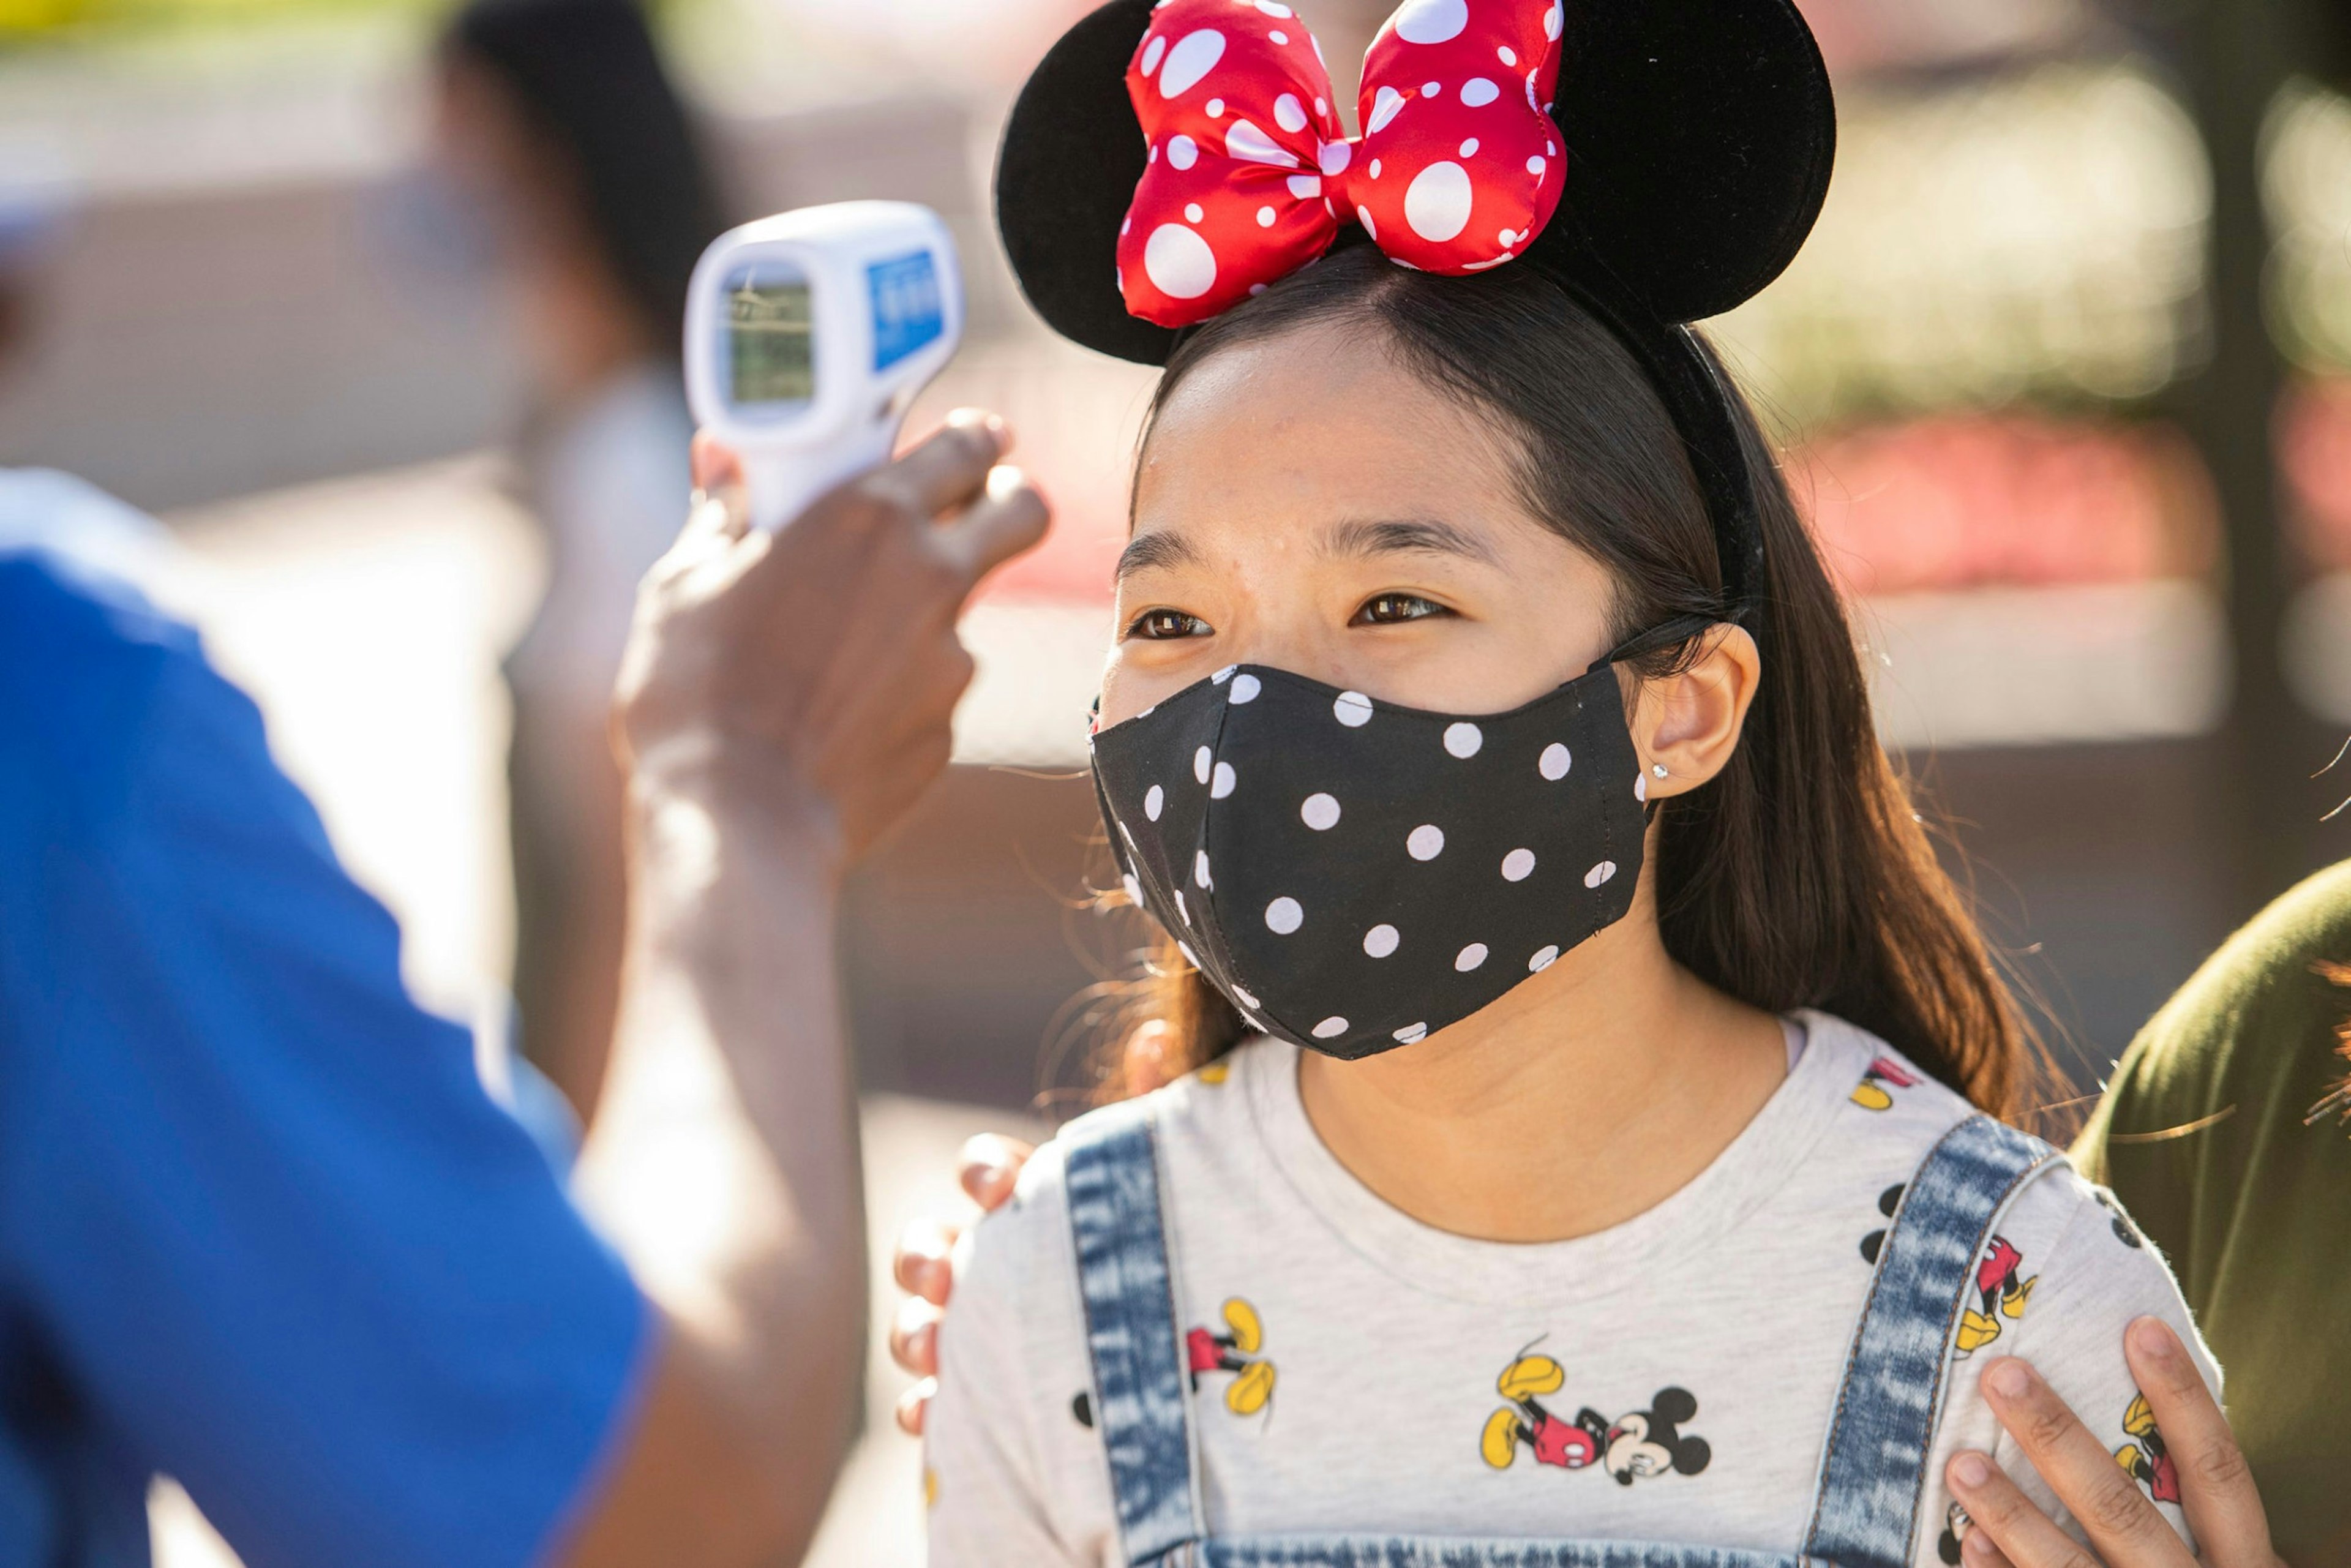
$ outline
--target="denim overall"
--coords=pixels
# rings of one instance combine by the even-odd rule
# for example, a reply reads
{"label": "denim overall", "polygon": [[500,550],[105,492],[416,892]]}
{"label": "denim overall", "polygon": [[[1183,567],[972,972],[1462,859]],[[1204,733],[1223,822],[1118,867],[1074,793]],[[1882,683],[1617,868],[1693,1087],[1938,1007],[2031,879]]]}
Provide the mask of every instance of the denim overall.
{"label": "denim overall", "polygon": [[1816,1500],[1802,1554],[1635,1542],[1315,1535],[1215,1536],[1206,1531],[1187,1414],[1188,1396],[1163,1222],[1153,1112],[1141,1101],[1094,1113],[1065,1130],[1067,1196],[1093,1375],[1092,1410],[1107,1455],[1123,1549],[1130,1568],[1907,1568],[1918,1521],[1949,1354],[1975,1263],[2007,1198],[2058,1155],[2045,1145],[1983,1115],[1972,1116],[1946,1134],[1909,1182],[1879,1254],[1822,1459]]}

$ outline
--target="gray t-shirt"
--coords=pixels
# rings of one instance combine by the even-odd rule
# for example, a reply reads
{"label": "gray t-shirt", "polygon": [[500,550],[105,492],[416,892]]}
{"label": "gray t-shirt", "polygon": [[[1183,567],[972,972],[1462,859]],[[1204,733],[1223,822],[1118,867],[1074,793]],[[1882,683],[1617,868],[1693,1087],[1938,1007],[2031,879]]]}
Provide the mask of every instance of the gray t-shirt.
{"label": "gray t-shirt", "polygon": [[[1897,1189],[1969,1105],[1873,1037],[1831,1017],[1803,1014],[1807,1044],[1782,1086],[1717,1160],[1678,1192],[1630,1221],[1575,1240],[1531,1246],[1477,1241],[1425,1227],[1374,1197],[1319,1141],[1299,1098],[1296,1047],[1261,1038],[1156,1096],[1170,1255],[1194,1388],[1193,1423],[1207,1526],[1217,1533],[1293,1531],[1667,1541],[1792,1553],[1802,1547],[1833,1402]],[[941,1339],[941,1385],[926,1426],[932,1563],[1119,1563],[1107,1466],[1091,1421],[1089,1367],[1058,1150],[1049,1144],[1025,1171],[1015,1200],[975,1228]],[[1958,1446],[1987,1448],[2022,1479],[2031,1473],[1976,1393],[1975,1372],[2002,1353],[2026,1355],[2151,1490],[2167,1482],[2121,1352],[2126,1323],[2154,1312],[2203,1353],[2167,1266],[2102,1193],[2060,1164],[2023,1186],[1995,1223],[1959,1332],[1913,1553],[1921,1568],[1958,1558],[1942,1466]],[[2055,1500],[2032,1477],[2026,1490],[2054,1514]]]}

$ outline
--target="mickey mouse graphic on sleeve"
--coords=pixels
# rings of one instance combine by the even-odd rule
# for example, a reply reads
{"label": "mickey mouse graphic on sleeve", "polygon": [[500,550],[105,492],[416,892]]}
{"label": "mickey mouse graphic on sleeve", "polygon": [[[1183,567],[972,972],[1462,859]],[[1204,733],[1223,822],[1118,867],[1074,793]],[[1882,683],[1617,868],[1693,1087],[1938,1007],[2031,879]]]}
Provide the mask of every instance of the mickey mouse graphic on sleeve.
{"label": "mickey mouse graphic on sleeve", "polygon": [[1522,1442],[1539,1463],[1573,1471],[1600,1464],[1622,1485],[1630,1486],[1635,1479],[1675,1473],[1695,1475],[1705,1469],[1712,1456],[1706,1439],[1680,1433],[1680,1425],[1695,1416],[1698,1401],[1685,1389],[1670,1386],[1657,1391],[1648,1409],[1628,1413],[1613,1423],[1587,1406],[1570,1422],[1548,1411],[1537,1396],[1558,1392],[1565,1381],[1564,1370],[1553,1357],[1531,1354],[1531,1345],[1513,1361],[1497,1381],[1497,1389],[1509,1403],[1489,1416],[1481,1436],[1480,1451],[1487,1464],[1497,1470],[1510,1468]]}
{"label": "mickey mouse graphic on sleeve", "polygon": [[2140,1394],[2130,1403],[2123,1421],[2124,1430],[2134,1439],[2115,1450],[2115,1457],[2123,1469],[2146,1488],[2152,1500],[2177,1504],[2181,1500],[2176,1465],[2160,1433],[2145,1396]]}
{"label": "mickey mouse graphic on sleeve", "polygon": [[2002,1318],[2012,1321],[2022,1317],[2038,1277],[2022,1275],[2023,1254],[2003,1236],[1995,1234],[1987,1244],[1972,1283],[1978,1304],[1964,1310],[1957,1334],[1958,1356],[1964,1358],[2001,1337]]}
{"label": "mickey mouse graphic on sleeve", "polygon": [[1972,1519],[1958,1502],[1953,1501],[1947,1504],[1945,1527],[1938,1541],[1938,1555],[1942,1563],[1959,1565],[1963,1560],[1963,1542],[1972,1527]]}
{"label": "mickey mouse graphic on sleeve", "polygon": [[1850,1100],[1872,1111],[1883,1112],[1890,1109],[1895,1102],[1886,1086],[1901,1089],[1915,1087],[1920,1080],[1915,1072],[1889,1057],[1880,1056],[1872,1061],[1862,1080],[1850,1093]]}
{"label": "mickey mouse graphic on sleeve", "polygon": [[[1860,1255],[1869,1264],[1876,1266],[1890,1227],[1880,1227],[1866,1233],[1859,1243]],[[1898,1183],[1883,1189],[1877,1200],[1878,1212],[1890,1222],[1897,1211],[1907,1184]]]}
{"label": "mickey mouse graphic on sleeve", "polygon": [[2135,1224],[2110,1193],[2103,1188],[2092,1188],[2092,1196],[2100,1207],[2107,1211],[2114,1235],[2117,1240],[2133,1249],[2142,1249],[2145,1243]]}

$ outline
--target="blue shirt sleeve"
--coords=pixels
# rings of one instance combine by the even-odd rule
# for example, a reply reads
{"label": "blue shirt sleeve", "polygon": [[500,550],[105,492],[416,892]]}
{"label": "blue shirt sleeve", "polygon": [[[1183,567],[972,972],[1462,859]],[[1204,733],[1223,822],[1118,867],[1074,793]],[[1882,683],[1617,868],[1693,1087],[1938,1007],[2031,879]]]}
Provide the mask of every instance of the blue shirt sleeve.
{"label": "blue shirt sleeve", "polygon": [[413,1006],[399,979],[396,924],[340,869],[311,806],[270,761],[257,710],[208,666],[193,637],[124,591],[72,580],[51,557],[0,553],[0,1294],[128,1461],[176,1476],[250,1565],[518,1565],[539,1558],[625,1419],[651,1340],[648,1310],[619,1260],[589,1230],[530,1139],[478,1087],[466,1033]]}

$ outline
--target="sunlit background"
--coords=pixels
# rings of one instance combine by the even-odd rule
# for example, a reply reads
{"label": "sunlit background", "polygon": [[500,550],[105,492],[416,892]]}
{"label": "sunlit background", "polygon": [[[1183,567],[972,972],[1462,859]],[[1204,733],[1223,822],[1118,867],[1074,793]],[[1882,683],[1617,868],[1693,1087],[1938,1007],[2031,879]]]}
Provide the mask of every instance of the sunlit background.
{"label": "sunlit background", "polygon": [[[1807,0],[1840,87],[1841,162],[1815,238],[1782,280],[1711,329],[1764,409],[1865,633],[1885,733],[1950,818],[1992,928],[2083,1090],[2222,933],[2298,871],[2351,852],[2351,833],[2317,821],[2351,779],[2310,781],[2351,719],[2351,104],[2329,88],[2331,55],[2289,31],[2220,48],[2232,18],[2292,7],[2143,8],[2060,0]],[[543,590],[547,549],[517,495],[511,453],[527,420],[515,322],[416,215],[435,0],[0,0],[0,209],[42,214],[28,341],[0,385],[0,461],[72,469],[162,517],[185,554],[158,558],[157,591],[202,623],[220,663],[262,697],[280,759],[317,797],[349,865],[402,916],[415,993],[451,1016],[502,1021],[515,944],[504,772],[509,714],[497,670]],[[1077,778],[1146,373],[1061,344],[1029,315],[992,251],[987,174],[1011,92],[1083,0],[667,0],[654,20],[737,216],[855,195],[912,198],[947,214],[970,272],[972,339],[916,417],[974,402],[1005,412],[1060,512],[1052,542],[991,584],[967,623],[981,674],[958,718],[958,768],[854,889],[844,950],[865,1082],[875,1236],[950,1195],[953,1145],[1076,1078],[1086,1020],[1067,1005],[1117,951],[1080,908],[1092,800]],[[893,1378],[876,1368],[872,1420],[818,1554],[828,1564],[920,1561],[915,1454],[886,1427]],[[155,1509],[169,1568],[226,1560],[183,1498],[160,1488]],[[1358,0],[1307,4],[1334,62],[1360,52],[1383,7]]]}

